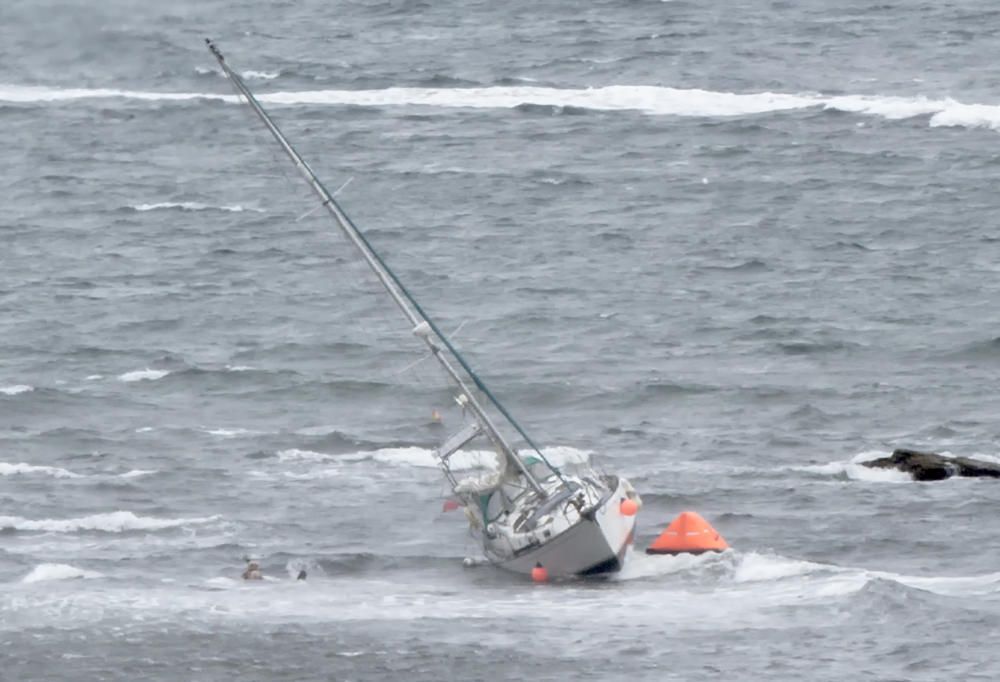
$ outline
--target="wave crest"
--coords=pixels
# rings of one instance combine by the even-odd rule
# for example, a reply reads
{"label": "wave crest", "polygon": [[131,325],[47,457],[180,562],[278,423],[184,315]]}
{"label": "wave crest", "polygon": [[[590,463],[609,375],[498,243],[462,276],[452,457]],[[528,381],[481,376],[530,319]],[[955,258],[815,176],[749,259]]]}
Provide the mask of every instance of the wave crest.
{"label": "wave crest", "polygon": [[41,474],[59,478],[79,478],[82,476],[62,468],[56,467],[36,465],[31,465],[23,462],[15,464],[0,462],[0,476],[22,475],[33,474]]}
{"label": "wave crest", "polygon": [[0,529],[11,529],[19,531],[37,531],[61,533],[70,533],[82,531],[96,531],[119,533],[134,530],[159,530],[191,525],[208,523],[218,520],[218,516],[192,518],[164,519],[140,516],[128,511],[118,511],[71,519],[49,519],[33,520],[11,516],[0,516]]}
{"label": "wave crest", "polygon": [[[930,126],[1000,129],[1000,106],[988,104],[966,104],[950,98],[906,97],[887,95],[854,95],[832,96],[813,93],[740,93],[639,85],[613,85],[593,88],[560,88],[529,86],[499,86],[456,88],[427,88],[395,87],[373,90],[325,90],[264,93],[257,97],[264,102],[287,105],[415,106],[450,108],[497,108],[552,107],[568,110],[638,111],[646,114],[706,117],[735,117],[816,108],[897,120],[928,116]],[[32,104],[108,98],[144,101],[185,102],[203,100],[219,100],[229,103],[238,103],[236,96],[211,93],[154,92],[111,89],[56,88],[41,86],[0,85],[0,102]],[[279,75],[266,72],[253,72],[255,77],[266,79]]]}
{"label": "wave crest", "polygon": [[260,213],[265,212],[260,209],[238,205],[210,205],[197,202],[160,202],[151,204],[140,204],[129,207],[134,211],[141,212],[160,210],[202,211],[209,210],[231,212],[241,212],[250,211]]}
{"label": "wave crest", "polygon": [[43,563],[33,568],[20,582],[25,584],[72,579],[90,579],[104,577],[100,572],[89,571],[65,564]]}
{"label": "wave crest", "polygon": [[127,372],[122,374],[117,377],[119,381],[128,383],[140,381],[153,381],[158,380],[170,374],[170,370],[159,370],[147,368],[146,369]]}

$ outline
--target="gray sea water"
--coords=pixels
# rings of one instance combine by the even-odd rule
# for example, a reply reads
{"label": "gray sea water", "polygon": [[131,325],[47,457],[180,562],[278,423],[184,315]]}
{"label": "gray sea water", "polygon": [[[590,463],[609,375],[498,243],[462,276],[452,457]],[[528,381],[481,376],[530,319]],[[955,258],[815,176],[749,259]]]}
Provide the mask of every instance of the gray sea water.
{"label": "gray sea water", "polygon": [[[986,0],[865,2],[820,0],[463,2],[3,0],[0,24],[0,680],[958,680],[999,678],[1000,584],[997,483],[967,479],[923,485],[857,464],[901,445],[999,459],[1000,134],[1000,9]],[[287,163],[233,95],[201,41],[212,36],[330,188],[361,227],[527,428],[558,464],[591,460],[630,477],[643,497],[636,556],[615,580],[541,585],[461,561],[477,551],[460,514],[441,513],[446,490],[431,455],[451,420],[443,385],[374,283],[314,205]],[[647,558],[640,550],[681,510],[699,511],[734,548],[720,556]],[[260,558],[267,581],[239,581],[245,555]]]}

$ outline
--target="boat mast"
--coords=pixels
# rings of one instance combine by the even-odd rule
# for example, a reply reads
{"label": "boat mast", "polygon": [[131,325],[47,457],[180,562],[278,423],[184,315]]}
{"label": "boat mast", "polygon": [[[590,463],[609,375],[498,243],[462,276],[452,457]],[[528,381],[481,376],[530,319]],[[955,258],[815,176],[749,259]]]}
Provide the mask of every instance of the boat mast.
{"label": "boat mast", "polygon": [[444,335],[406,289],[361,232],[353,223],[307,164],[288,141],[236,72],[230,69],[223,56],[211,40],[206,39],[207,46],[234,87],[243,97],[292,161],[344,234],[359,251],[380,282],[413,327],[413,333],[424,341],[433,355],[460,390],[459,403],[471,411],[490,439],[518,468],[532,488],[544,498],[548,494],[512,447],[498,430],[456,370],[442,353],[442,348],[436,343],[431,334],[441,341],[474,382],[554,472],[563,480],[560,472],[547,461],[533,442],[486,387]]}

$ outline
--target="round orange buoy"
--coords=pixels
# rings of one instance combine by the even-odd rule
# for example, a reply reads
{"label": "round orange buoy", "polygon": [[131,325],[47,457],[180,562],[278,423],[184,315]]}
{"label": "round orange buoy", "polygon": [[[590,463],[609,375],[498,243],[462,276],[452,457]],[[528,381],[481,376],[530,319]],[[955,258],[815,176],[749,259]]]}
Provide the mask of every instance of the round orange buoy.
{"label": "round orange buoy", "polygon": [[623,498],[620,504],[620,510],[623,515],[628,516],[634,516],[637,512],[639,508],[638,503],[634,500],[630,498]]}
{"label": "round orange buoy", "polygon": [[531,573],[532,580],[535,582],[546,582],[548,579],[548,571],[544,568],[540,562],[537,562]]}
{"label": "round orange buoy", "polygon": [[679,554],[684,553],[699,554],[709,551],[722,551],[730,547],[719,533],[706,521],[698,514],[694,512],[681,512],[653,542],[646,550],[646,554]]}

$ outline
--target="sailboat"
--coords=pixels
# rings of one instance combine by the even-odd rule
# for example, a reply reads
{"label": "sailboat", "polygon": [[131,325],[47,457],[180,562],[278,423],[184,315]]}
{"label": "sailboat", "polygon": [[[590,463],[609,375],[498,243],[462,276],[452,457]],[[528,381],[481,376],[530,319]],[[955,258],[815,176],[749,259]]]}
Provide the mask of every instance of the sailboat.
{"label": "sailboat", "polygon": [[[598,471],[587,465],[569,473],[552,464],[533,440],[476,373],[328,191],[210,39],[205,42],[241,99],[251,108],[296,167],[327,212],[361,256],[404,317],[411,330],[448,376],[458,405],[467,419],[463,427],[445,439],[435,451],[436,459],[453,492],[453,498],[463,509],[488,561],[512,572],[550,578],[605,575],[621,570],[633,541],[636,513],[642,501],[626,478]],[[496,457],[496,466],[470,474],[454,463],[453,456],[475,440],[486,441]],[[526,455],[513,445],[510,433],[521,439]]]}

